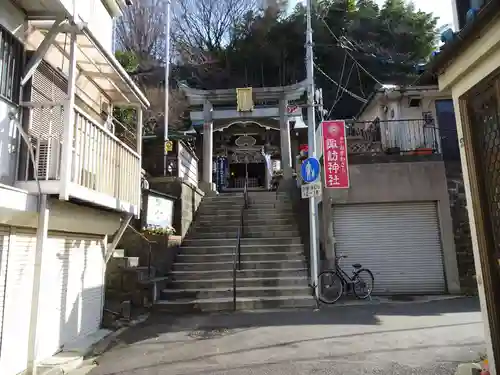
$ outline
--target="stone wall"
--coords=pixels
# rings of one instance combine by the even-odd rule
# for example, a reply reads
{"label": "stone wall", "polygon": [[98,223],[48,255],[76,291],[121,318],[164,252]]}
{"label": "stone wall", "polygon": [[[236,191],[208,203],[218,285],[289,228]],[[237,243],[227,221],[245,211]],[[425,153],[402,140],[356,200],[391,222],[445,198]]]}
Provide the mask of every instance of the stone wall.
{"label": "stone wall", "polygon": [[126,257],[138,257],[138,266],[147,267],[150,265],[156,272],[150,276],[165,276],[171,269],[179,248],[181,240],[181,236],[171,236],[167,239],[162,236],[145,235],[146,238],[153,243],[149,243],[143,238],[129,227],[125,232],[118,246],[119,249],[124,249]]}
{"label": "stone wall", "polygon": [[446,174],[448,185],[448,190],[450,201],[450,206],[452,218],[455,243],[461,288],[462,292],[466,294],[477,294],[477,284],[475,276],[475,270],[469,222],[464,184],[460,161],[450,161],[445,163]]}

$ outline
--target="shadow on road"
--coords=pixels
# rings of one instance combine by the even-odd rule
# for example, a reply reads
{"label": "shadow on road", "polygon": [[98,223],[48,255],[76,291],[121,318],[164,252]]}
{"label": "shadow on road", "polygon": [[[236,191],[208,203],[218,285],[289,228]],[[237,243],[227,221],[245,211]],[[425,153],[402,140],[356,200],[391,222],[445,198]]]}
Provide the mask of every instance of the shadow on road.
{"label": "shadow on road", "polygon": [[416,303],[385,305],[331,306],[323,308],[318,311],[306,310],[289,310],[244,312],[196,315],[171,315],[159,313],[153,314],[147,322],[126,332],[119,339],[126,344],[131,344],[157,337],[165,333],[188,331],[192,333],[190,337],[185,340],[169,341],[169,343],[181,343],[194,338],[203,339],[213,338],[221,335],[228,336],[229,332],[247,330],[259,327],[288,326],[321,325],[377,325],[381,322],[377,316],[434,316],[447,314],[473,312],[480,311],[478,299],[469,297],[423,303]]}
{"label": "shadow on road", "polygon": [[[429,354],[440,350],[443,344],[434,341],[445,333],[474,331],[480,322],[477,314],[454,320],[451,314],[464,313],[477,313],[479,309],[478,301],[472,297],[423,303],[415,303],[388,305],[341,306],[325,308],[319,311],[305,310],[286,310],[197,315],[181,315],[153,314],[148,321],[127,331],[118,338],[119,346],[99,359],[99,365],[88,375],[168,374],[184,375],[227,373],[227,371],[251,369],[255,372],[261,365],[271,370],[273,366],[284,366],[292,360],[296,363],[357,361],[370,356],[405,355],[412,357],[418,350]],[[446,342],[447,350],[452,352],[463,351],[483,344],[480,336],[465,334],[464,339]],[[420,317],[411,324],[401,323],[394,325],[386,323],[391,316]],[[431,319],[435,317],[450,314],[450,319]],[[414,341],[400,340],[405,337],[421,337]],[[391,344],[380,345],[381,340],[388,340]],[[394,373],[414,373],[396,369]],[[279,353],[277,357],[269,357],[269,353]],[[345,343],[358,343],[352,347]],[[272,327],[284,327],[278,331]],[[334,347],[342,350],[329,350]],[[392,346],[392,338],[396,338]],[[206,366],[212,370],[207,372]]]}

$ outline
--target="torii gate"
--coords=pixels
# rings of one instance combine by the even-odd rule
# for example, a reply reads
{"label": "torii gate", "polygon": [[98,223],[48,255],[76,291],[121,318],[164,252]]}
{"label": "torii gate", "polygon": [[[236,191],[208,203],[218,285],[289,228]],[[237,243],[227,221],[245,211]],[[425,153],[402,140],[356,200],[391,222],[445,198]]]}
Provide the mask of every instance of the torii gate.
{"label": "torii gate", "polygon": [[202,124],[203,145],[202,160],[202,176],[200,187],[206,192],[215,190],[212,178],[214,143],[214,132],[221,131],[235,124],[256,124],[263,128],[279,130],[281,163],[285,180],[292,177],[292,168],[291,139],[290,135],[291,125],[296,125],[294,129],[302,129],[307,128],[302,119],[302,108],[297,105],[287,105],[291,102],[299,100],[305,93],[307,89],[306,80],[293,85],[277,87],[209,90],[192,89],[186,86],[181,86],[191,108],[190,118],[194,126]]}

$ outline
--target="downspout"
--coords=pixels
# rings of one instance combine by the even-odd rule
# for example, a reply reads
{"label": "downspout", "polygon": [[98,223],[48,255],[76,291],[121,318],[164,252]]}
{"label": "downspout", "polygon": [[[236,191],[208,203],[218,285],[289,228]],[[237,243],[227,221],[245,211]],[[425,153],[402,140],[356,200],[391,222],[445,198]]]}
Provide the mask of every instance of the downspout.
{"label": "downspout", "polygon": [[61,162],[60,184],[61,186],[59,197],[60,200],[69,200],[69,186],[71,182],[71,176],[73,156],[73,135],[75,124],[75,114],[74,110],[76,90],[76,77],[77,73],[76,58],[76,40],[77,38],[76,31],[72,31],[71,35],[68,86],[66,102],[64,109],[64,119],[63,142]]}
{"label": "downspout", "polygon": [[37,225],[36,240],[36,247],[34,267],[33,283],[31,304],[29,332],[27,356],[27,364],[26,375],[36,375],[37,369],[35,362],[36,358],[37,340],[37,334],[39,309],[40,293],[42,270],[43,251],[48,235],[49,212],[47,194],[39,194],[39,213]]}

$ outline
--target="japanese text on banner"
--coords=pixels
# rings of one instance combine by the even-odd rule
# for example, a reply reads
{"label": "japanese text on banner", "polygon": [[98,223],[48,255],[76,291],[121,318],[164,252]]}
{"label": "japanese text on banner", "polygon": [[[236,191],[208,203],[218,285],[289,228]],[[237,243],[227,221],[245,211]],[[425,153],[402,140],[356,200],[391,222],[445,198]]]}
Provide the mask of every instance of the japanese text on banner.
{"label": "japanese text on banner", "polygon": [[322,124],[324,157],[325,187],[343,189],[349,188],[349,175],[348,168],[345,123],[344,121],[324,121]]}

